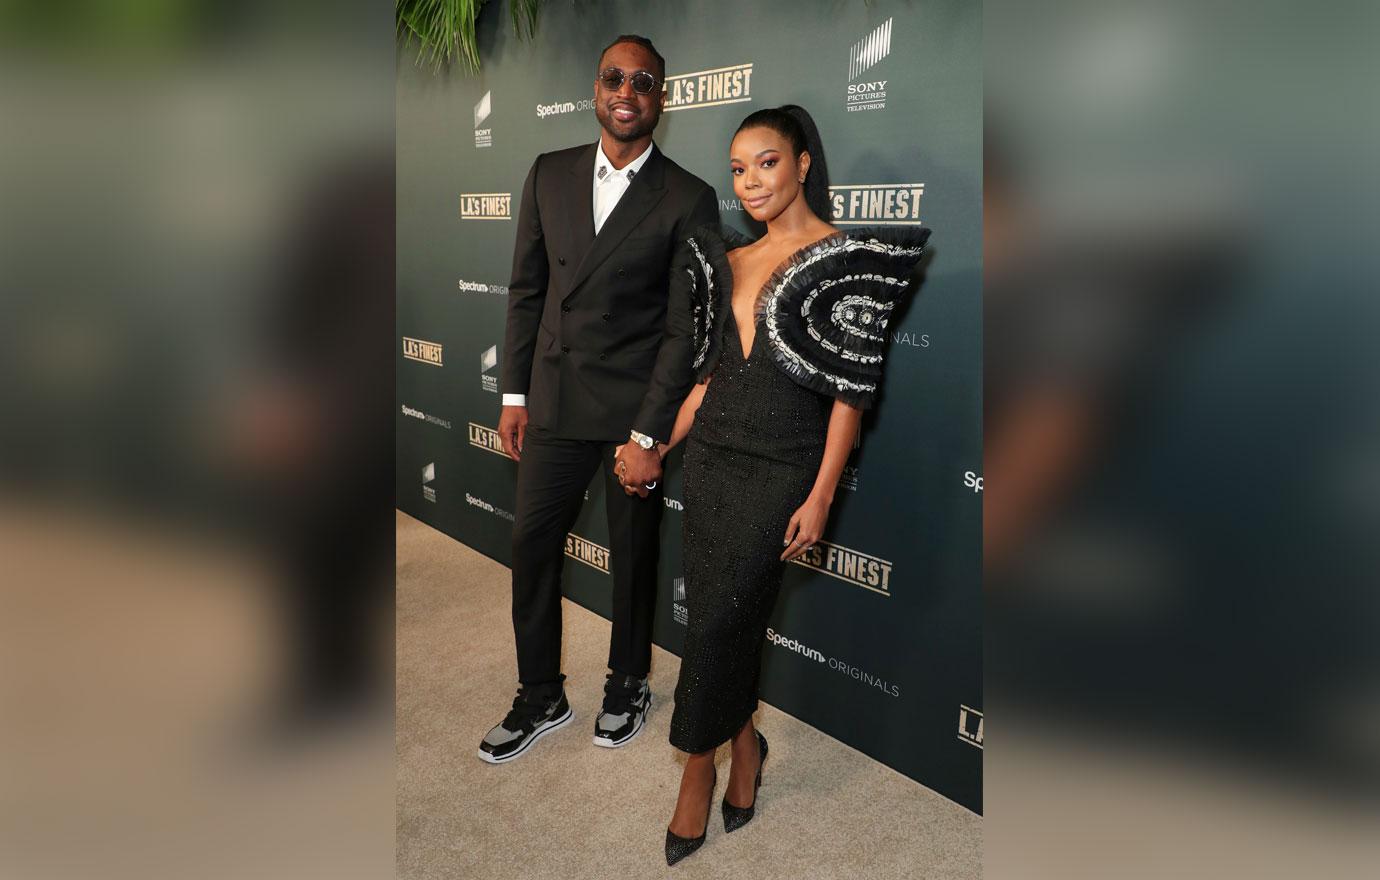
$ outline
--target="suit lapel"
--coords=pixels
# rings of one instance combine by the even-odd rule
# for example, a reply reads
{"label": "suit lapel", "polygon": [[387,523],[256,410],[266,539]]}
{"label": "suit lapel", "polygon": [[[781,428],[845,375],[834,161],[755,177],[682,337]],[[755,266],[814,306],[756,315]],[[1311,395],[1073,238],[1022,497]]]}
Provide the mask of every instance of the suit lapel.
{"label": "suit lapel", "polygon": [[[574,292],[617,248],[664,196],[664,169],[659,149],[653,146],[653,153],[634,178],[586,252],[577,269],[567,296]],[[584,222],[592,234],[593,228],[593,202],[592,198],[593,150],[591,150],[588,166],[585,170],[583,198]]]}
{"label": "suit lapel", "polygon": [[570,172],[573,179],[570,184],[572,196],[569,202],[574,213],[569,219],[581,259],[587,253],[594,240],[592,185],[597,147],[597,143],[589,146],[572,165]]}

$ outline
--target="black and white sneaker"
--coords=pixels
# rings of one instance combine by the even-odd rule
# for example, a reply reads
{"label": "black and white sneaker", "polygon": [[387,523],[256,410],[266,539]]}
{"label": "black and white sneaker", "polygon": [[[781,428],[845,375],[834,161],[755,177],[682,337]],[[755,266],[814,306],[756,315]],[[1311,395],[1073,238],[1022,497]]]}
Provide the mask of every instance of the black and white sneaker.
{"label": "black and white sneaker", "polygon": [[602,709],[597,718],[593,740],[594,745],[609,748],[616,748],[624,745],[634,738],[643,728],[646,716],[651,704],[651,695],[646,680],[611,672],[607,679]]}
{"label": "black and white sneaker", "polygon": [[482,740],[478,750],[478,757],[488,763],[499,764],[518,758],[536,741],[573,720],[573,712],[561,687],[530,687],[525,685],[520,688],[512,709],[501,723],[490,730]]}

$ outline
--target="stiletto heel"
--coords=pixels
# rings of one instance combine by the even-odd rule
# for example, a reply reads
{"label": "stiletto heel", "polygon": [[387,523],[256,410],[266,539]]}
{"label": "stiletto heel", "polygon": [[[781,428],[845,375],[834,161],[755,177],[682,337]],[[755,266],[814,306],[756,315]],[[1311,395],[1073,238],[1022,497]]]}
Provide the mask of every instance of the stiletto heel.
{"label": "stiletto heel", "polygon": [[727,801],[727,792],[722,802],[722,810],[725,832],[730,833],[742,827],[752,819],[755,813],[756,794],[761,784],[762,767],[768,752],[767,741],[760,731],[754,730],[759,743],[759,765],[754,784],[754,797],[752,805],[742,808],[734,806]]}
{"label": "stiletto heel", "polygon": [[702,834],[695,838],[686,838],[678,836],[668,829],[666,833],[665,852],[668,866],[672,865],[694,852],[703,845],[706,839],[709,818],[712,808],[713,790],[717,783],[717,771],[715,767],[714,780],[711,785],[711,792],[706,811],[705,830]]}

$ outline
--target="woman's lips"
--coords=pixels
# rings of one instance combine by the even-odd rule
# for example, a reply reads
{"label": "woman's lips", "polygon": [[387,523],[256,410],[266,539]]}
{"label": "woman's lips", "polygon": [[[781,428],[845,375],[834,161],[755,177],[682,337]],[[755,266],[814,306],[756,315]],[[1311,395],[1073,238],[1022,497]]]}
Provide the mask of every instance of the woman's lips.
{"label": "woman's lips", "polygon": [[771,198],[771,194],[767,194],[765,195],[748,199],[744,199],[744,205],[755,209],[760,207],[764,204]]}

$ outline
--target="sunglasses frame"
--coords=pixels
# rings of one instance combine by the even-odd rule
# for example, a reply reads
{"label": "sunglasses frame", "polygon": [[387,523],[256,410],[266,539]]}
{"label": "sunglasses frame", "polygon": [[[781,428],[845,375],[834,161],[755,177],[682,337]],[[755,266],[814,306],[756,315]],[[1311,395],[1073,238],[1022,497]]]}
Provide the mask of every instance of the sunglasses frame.
{"label": "sunglasses frame", "polygon": [[[620,89],[625,81],[631,80],[640,75],[644,75],[652,80],[652,85],[645,92],[638,90],[637,85],[633,83],[633,91],[639,95],[654,95],[658,87],[665,84],[646,70],[637,70],[630,74],[617,67],[611,67],[603,70],[596,78],[596,83],[607,91],[615,92]],[[604,81],[607,75],[615,72],[618,77],[618,84],[610,88]]]}

